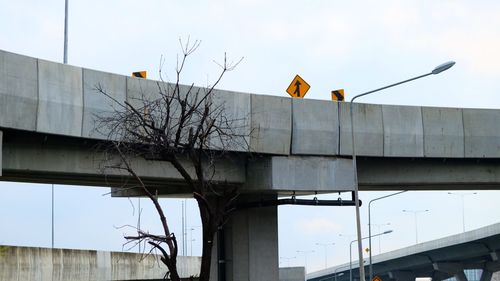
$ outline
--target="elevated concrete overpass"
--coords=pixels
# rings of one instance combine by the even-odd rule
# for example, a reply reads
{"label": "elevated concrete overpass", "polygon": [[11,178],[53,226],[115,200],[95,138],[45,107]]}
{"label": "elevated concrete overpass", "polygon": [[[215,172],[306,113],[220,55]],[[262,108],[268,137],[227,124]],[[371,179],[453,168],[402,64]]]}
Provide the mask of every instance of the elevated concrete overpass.
{"label": "elevated concrete overpass", "polygon": [[[95,144],[107,138],[95,131],[95,115],[110,111],[113,107],[112,101],[93,90],[99,84],[117,100],[133,101],[143,95],[154,95],[160,82],[130,77],[67,65],[0,51],[0,180],[106,186],[116,187],[121,185],[126,174],[102,174],[103,155],[95,149]],[[361,190],[420,189],[500,189],[500,110],[418,107],[366,104],[355,104],[354,109],[356,144],[358,155],[358,177]],[[233,149],[230,157],[216,164],[215,179],[221,186],[238,186],[243,194],[248,193],[248,198],[267,196],[274,198],[294,192],[301,193],[349,191],[353,190],[353,177],[350,136],[351,132],[348,104],[329,101],[307,100],[217,90],[214,101],[225,106],[228,117],[243,120],[239,125],[248,135],[249,149]],[[225,228],[228,280],[278,280],[277,206],[237,212]],[[148,185],[156,187],[161,195],[181,195],[187,193],[181,177],[168,163],[137,159],[133,164],[137,172]],[[141,196],[137,191],[117,189],[113,196]]]}
{"label": "elevated concrete overpass", "polygon": [[[500,223],[493,225],[431,241],[374,256],[372,258],[374,276],[380,276],[382,280],[409,281],[414,281],[416,277],[430,277],[435,281],[454,277],[459,281],[467,281],[464,269],[482,269],[481,281],[490,281],[494,272],[500,271]],[[349,263],[308,274],[306,280],[313,281],[349,281]],[[352,262],[353,280],[359,280],[358,260]],[[369,273],[368,259],[366,259],[366,269]]]}
{"label": "elevated concrete overpass", "polygon": [[[3,180],[50,182],[96,185],[112,185],[122,181],[119,175],[104,178],[100,169],[101,157],[92,146],[106,137],[95,131],[95,115],[111,110],[113,105],[109,99],[93,90],[99,84],[118,100],[132,101],[143,94],[152,95],[158,91],[157,81],[129,77],[61,64],[0,51],[0,125],[3,159],[0,163]],[[420,107],[366,104],[355,104],[354,111],[357,154],[360,190],[414,189],[498,189],[500,185],[500,110]],[[216,91],[216,103],[224,103],[228,116],[244,120],[240,125],[248,135],[249,150],[234,149],[233,158],[219,164],[216,178],[220,183],[239,185],[243,191],[272,193],[345,191],[353,189],[353,172],[351,166],[350,117],[348,104],[329,101],[309,100],[222,91]],[[140,174],[152,184],[170,182],[169,186],[159,190],[164,193],[183,193],[181,177],[167,164],[156,161],[146,161],[138,159],[137,166]]]}

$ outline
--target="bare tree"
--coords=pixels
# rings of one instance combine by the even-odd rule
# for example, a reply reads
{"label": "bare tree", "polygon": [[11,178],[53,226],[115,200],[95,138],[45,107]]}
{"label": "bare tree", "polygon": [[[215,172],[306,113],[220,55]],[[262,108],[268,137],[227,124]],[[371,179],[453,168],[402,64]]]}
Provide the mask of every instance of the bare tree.
{"label": "bare tree", "polygon": [[[182,55],[177,62],[175,83],[157,82],[157,93],[144,94],[140,97],[133,100],[123,101],[116,100],[99,85],[96,89],[115,103],[113,112],[99,117],[95,129],[108,135],[107,151],[118,156],[118,162],[106,165],[106,169],[117,169],[126,173],[134,180],[133,188],[138,188],[151,200],[159,216],[163,230],[163,234],[152,234],[141,229],[137,229],[137,234],[124,237],[129,241],[137,243],[146,242],[151,246],[151,250],[159,250],[162,255],[161,261],[168,267],[171,280],[180,280],[176,265],[178,250],[176,237],[169,227],[166,216],[159,202],[159,192],[157,188],[147,186],[138,174],[131,163],[131,158],[140,157],[154,161],[167,161],[178,171],[189,191],[197,201],[203,230],[203,245],[201,266],[199,280],[205,281],[209,280],[214,234],[227,218],[227,208],[239,193],[236,187],[217,188],[214,179],[216,160],[227,155],[228,149],[240,146],[246,147],[248,134],[242,133],[245,122],[231,117],[225,110],[225,104],[216,99],[215,88],[227,72],[233,70],[241,60],[235,63],[228,63],[225,55],[223,63],[218,64],[222,69],[213,85],[203,88],[180,85],[180,78],[187,59],[199,46],[199,40],[190,45],[189,41],[185,44],[181,43]],[[194,170],[194,174],[189,171]]]}

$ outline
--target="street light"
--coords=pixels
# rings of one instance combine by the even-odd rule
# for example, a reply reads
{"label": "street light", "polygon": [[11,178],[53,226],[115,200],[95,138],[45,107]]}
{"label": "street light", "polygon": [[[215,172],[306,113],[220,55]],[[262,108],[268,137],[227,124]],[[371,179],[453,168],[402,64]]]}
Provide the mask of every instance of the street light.
{"label": "street light", "polygon": [[365,281],[365,274],[364,267],[362,263],[362,259],[363,251],[362,247],[361,228],[359,205],[359,192],[357,172],[356,154],[355,143],[354,125],[353,114],[353,104],[354,100],[360,97],[402,84],[428,76],[438,74],[452,67],[456,62],[450,61],[437,66],[432,71],[428,73],[383,87],[360,94],[353,97],[350,102],[350,113],[351,129],[352,151],[352,156],[353,160],[352,162],[354,181],[354,195],[356,214],[356,221],[358,244],[359,267],[360,275],[360,280]]}
{"label": "street light", "polygon": [[324,258],[325,266],[325,270],[327,267],[327,248],[328,246],[332,246],[336,244],[334,243],[316,243],[316,245],[321,246],[325,247],[324,248],[324,252],[325,256]]}
{"label": "street light", "polygon": [[[379,197],[371,200],[368,205],[368,216],[369,236],[369,250],[370,248],[369,257],[369,277],[370,277],[369,281],[371,281],[373,278],[372,257],[372,253],[371,232],[371,206],[372,202],[380,200],[385,198],[390,197],[406,192],[406,190]],[[379,238],[379,254],[380,252],[380,236]]]}
{"label": "street light", "polygon": [[429,210],[427,209],[425,210],[401,210],[404,212],[409,213],[413,213],[414,215],[415,230],[415,234],[416,244],[418,244],[418,229],[417,214],[420,213],[428,212]]}
{"label": "street light", "polygon": [[305,258],[305,269],[307,273],[307,255],[311,253],[312,253],[316,252],[314,250],[304,251],[297,250],[296,252],[299,254],[303,254]]}
{"label": "street light", "polygon": [[459,196],[461,197],[462,215],[463,232],[465,232],[465,219],[464,202],[464,197],[469,195],[473,195],[477,194],[477,192],[467,193],[458,193],[448,192],[448,194],[453,195]]}
{"label": "street light", "polygon": [[[352,281],[352,245],[353,243],[358,241],[359,240],[354,240],[350,242],[350,247],[349,252],[350,250],[350,261],[349,265],[350,277],[350,281]],[[374,237],[375,237],[391,233],[394,231],[392,230],[388,230],[381,233],[376,234],[370,237]],[[362,267],[364,267],[364,263],[362,255],[360,265]],[[361,278],[361,275],[360,276],[360,281],[365,280]],[[369,238],[369,237],[364,237],[363,240]],[[363,272],[364,274],[364,269]],[[361,274],[361,270],[360,273]]]}
{"label": "street light", "polygon": [[295,259],[297,257],[295,256],[291,257],[280,257],[280,259],[288,260],[287,261],[287,266],[290,267],[290,261],[291,259]]}

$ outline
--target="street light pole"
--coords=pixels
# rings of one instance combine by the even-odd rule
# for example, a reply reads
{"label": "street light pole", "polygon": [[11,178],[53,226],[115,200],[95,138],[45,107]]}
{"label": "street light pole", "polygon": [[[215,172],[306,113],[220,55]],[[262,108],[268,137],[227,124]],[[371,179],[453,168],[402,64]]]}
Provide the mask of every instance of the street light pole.
{"label": "street light pole", "polygon": [[417,243],[418,245],[418,227],[417,214],[420,213],[428,212],[429,210],[427,209],[425,210],[403,210],[403,212],[412,213],[414,214],[415,232],[416,245]]}
{"label": "street light pole", "polygon": [[312,250],[308,251],[303,251],[297,250],[296,252],[299,254],[303,254],[305,258],[305,270],[307,273],[307,256],[309,253],[313,253],[316,251]]}
{"label": "street light pole", "polygon": [[[369,281],[371,281],[373,278],[372,256],[372,246],[371,225],[371,206],[372,202],[397,195],[406,192],[406,190],[379,197],[371,200],[368,205],[368,216],[369,236]],[[380,245],[379,243],[379,247],[380,249]]]}
{"label": "street light pole", "polygon": [[[349,266],[350,276],[350,281],[353,281],[352,276],[352,245],[353,243],[358,241],[359,240],[354,240],[350,242],[350,250],[349,248],[350,254],[350,262]],[[381,233],[376,234],[371,237],[373,237],[382,236],[380,235],[388,234],[393,232],[393,230],[388,230]],[[361,266],[364,267],[364,263],[362,260]],[[360,281],[362,281],[363,280],[360,274]],[[370,237],[364,237],[363,240],[368,238]],[[363,272],[364,274],[364,269]]]}
{"label": "street light pole", "polygon": [[68,45],[68,0],[65,0],[65,10],[64,29],[64,46],[63,63],[66,64],[67,64]]}
{"label": "street light pole", "polygon": [[327,248],[328,246],[332,246],[336,244],[334,243],[316,243],[316,245],[321,246],[325,247],[324,248],[324,254],[325,270],[327,267]]}
{"label": "street light pole", "polygon": [[448,192],[448,194],[453,195],[460,196],[461,198],[462,216],[463,233],[464,231],[465,233],[465,219],[464,202],[464,197],[469,195],[473,195],[477,194],[477,192],[467,193],[458,193]]}
{"label": "street light pole", "polygon": [[438,74],[452,67],[456,62],[451,61],[442,64],[436,67],[429,73],[418,76],[399,82],[383,87],[357,95],[352,98],[350,102],[350,116],[351,130],[352,152],[352,162],[354,181],[354,195],[356,214],[356,221],[358,244],[359,268],[361,281],[365,281],[365,273],[363,263],[362,248],[361,227],[359,205],[359,190],[357,172],[356,153],[355,136],[354,131],[353,108],[353,104],[354,100],[360,97],[386,89],[405,83],[422,78],[427,76],[432,75]]}

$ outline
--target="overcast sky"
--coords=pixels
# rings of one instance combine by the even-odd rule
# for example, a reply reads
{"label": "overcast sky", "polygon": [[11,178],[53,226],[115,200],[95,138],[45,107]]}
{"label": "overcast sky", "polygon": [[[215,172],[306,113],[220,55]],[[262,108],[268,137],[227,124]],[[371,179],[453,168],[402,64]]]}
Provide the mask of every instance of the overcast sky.
{"label": "overcast sky", "polygon": [[[164,73],[172,77],[180,38],[202,41],[200,48],[191,58],[181,82],[203,86],[211,83],[217,75],[218,67],[213,61],[222,61],[225,52],[234,61],[244,58],[241,64],[224,78],[219,88],[236,91],[283,96],[287,96],[285,90],[296,73],[301,75],[311,86],[307,99],[329,99],[331,90],[344,88],[348,99],[356,94],[431,71],[438,64],[451,60],[458,62],[455,67],[446,72],[375,94],[359,101],[374,103],[453,107],[500,108],[500,54],[500,1],[269,1],[257,0],[233,1],[87,0],[69,0],[69,64],[127,75],[136,70],[147,70],[149,78],[157,78],[161,56],[166,59]],[[137,214],[128,200],[109,198],[108,189],[56,186],[56,247],[121,250],[123,230],[114,227],[126,224],[135,224]],[[279,207],[280,257],[298,257],[290,260],[282,259],[282,265],[304,265],[304,255],[297,255],[296,250],[316,250],[307,258],[309,272],[324,268],[324,252],[314,243],[337,243],[328,249],[329,266],[349,261],[349,243],[354,232],[354,208],[315,208],[295,207]],[[461,198],[442,192],[410,192],[378,202],[373,212],[374,223],[385,224],[380,231],[391,229],[395,232],[381,239],[380,248],[385,251],[415,244],[414,216],[403,213],[402,209],[431,210],[418,216],[419,243],[462,231]],[[26,1],[0,0],[0,49],[44,59],[61,62],[63,55],[64,0]],[[50,185],[0,183],[0,224],[4,230],[0,236],[0,244],[50,246]],[[499,192],[479,191],[476,195],[465,196],[465,221],[468,230],[500,221]],[[181,200],[164,200],[175,232],[180,233]],[[144,202],[143,224],[157,229],[155,216]],[[188,226],[198,226],[194,202],[189,202]],[[193,227],[193,254],[199,254],[199,227]],[[365,201],[387,194],[361,192],[361,199]],[[362,207],[363,217],[367,214],[366,205]],[[378,254],[378,239],[373,251]],[[363,231],[367,233],[365,217]]]}

